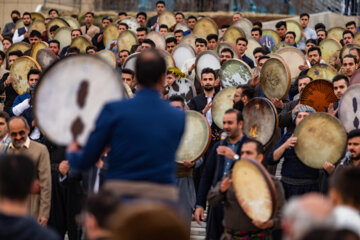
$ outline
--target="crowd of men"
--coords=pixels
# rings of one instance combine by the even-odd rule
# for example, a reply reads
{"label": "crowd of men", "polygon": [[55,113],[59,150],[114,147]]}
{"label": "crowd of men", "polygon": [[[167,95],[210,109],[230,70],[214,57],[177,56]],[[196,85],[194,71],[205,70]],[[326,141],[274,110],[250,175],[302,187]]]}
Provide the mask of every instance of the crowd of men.
{"label": "crowd of men", "polygon": [[[24,52],[20,50],[8,51],[13,44],[26,41],[32,47],[44,41],[59,60],[81,53],[76,46],[62,46],[58,40],[52,39],[59,26],[52,26],[48,32],[28,31],[32,21],[31,13],[14,10],[11,14],[12,22],[5,25],[0,36],[3,48],[0,52],[0,91],[3,95],[3,109],[0,113],[0,145],[2,153],[0,160],[0,239],[64,239],[65,235],[70,239],[141,239],[190,239],[191,221],[206,221],[206,239],[360,239],[360,192],[356,187],[360,182],[360,128],[347,132],[347,153],[335,164],[325,162],[322,169],[311,168],[303,163],[293,150],[297,142],[294,131],[303,119],[316,112],[314,108],[301,103],[299,97],[307,85],[314,80],[306,74],[312,67],[325,62],[322,58],[323,53],[319,46],[320,42],[327,38],[327,26],[318,22],[312,30],[309,25],[310,14],[304,13],[299,16],[299,22],[303,30],[301,40],[296,44],[296,33],[287,30],[286,21],[279,21],[275,27],[281,41],[304,52],[306,62],[298,67],[301,71],[284,99],[269,99],[275,107],[279,126],[278,133],[267,146],[245,134],[242,111],[253,98],[266,98],[259,80],[264,63],[271,58],[270,49],[266,46],[255,48],[251,56],[245,55],[249,40],[243,36],[235,40],[234,49],[226,48],[216,52],[229,25],[220,25],[218,34],[210,34],[205,38],[195,38],[194,58],[187,59],[183,65],[167,68],[165,60],[156,48],[158,44],[146,36],[153,31],[163,34],[166,44],[165,50],[171,55],[184,37],[192,33],[195,25],[203,16],[186,16],[181,12],[175,12],[176,23],[186,24],[188,31],[178,30],[159,23],[159,16],[167,10],[164,1],[157,1],[155,15],[149,19],[146,12],[138,12],[135,17],[138,25],[136,32],[137,43],[130,50],[117,48],[116,40],[104,46],[104,29],[111,23],[117,24],[119,33],[130,29],[122,20],[128,17],[126,12],[120,12],[117,19],[106,16],[102,18],[100,26],[94,25],[95,14],[87,11],[81,29],[71,29],[71,40],[83,35],[90,43],[84,54],[95,55],[104,48],[115,53],[118,64],[117,71],[130,90],[134,98],[106,104],[99,117],[86,145],[81,147],[75,141],[67,146],[59,146],[51,142],[37,123],[33,108],[34,96],[43,72],[32,68],[27,74],[28,91],[20,95],[13,89],[14,77],[9,70],[19,57],[31,55],[31,49]],[[272,218],[265,222],[253,220],[247,215],[237,199],[231,177],[234,164],[244,158],[252,159],[266,168],[274,183],[278,203]],[[219,55],[221,65],[234,58],[234,52],[254,72],[254,78],[247,83],[236,86],[232,108],[227,110],[223,117],[223,130],[216,125],[211,113],[213,98],[223,90],[218,71],[209,67],[203,68],[200,78],[196,76],[196,58],[207,49]],[[185,110],[195,110],[205,117],[211,129],[211,141],[207,150],[199,160],[175,163],[175,154],[185,128]],[[355,73],[359,68],[360,46],[352,45],[348,55],[338,57],[332,67],[337,74],[330,80],[337,99],[341,99]],[[187,78],[195,87],[197,95],[186,103],[183,96],[169,94],[169,90],[179,78]],[[341,45],[354,44],[358,29],[354,21],[337,23],[347,29],[342,34]],[[261,22],[254,22],[251,37],[260,42],[263,30]],[[126,68],[124,63],[133,53],[139,53],[134,69]],[[339,103],[327,106],[327,113],[338,119]],[[45,24],[60,16],[56,9],[50,9]],[[232,15],[233,23],[242,18],[240,12]],[[25,27],[16,28],[15,23],[21,18]],[[227,137],[220,138],[222,131]]]}

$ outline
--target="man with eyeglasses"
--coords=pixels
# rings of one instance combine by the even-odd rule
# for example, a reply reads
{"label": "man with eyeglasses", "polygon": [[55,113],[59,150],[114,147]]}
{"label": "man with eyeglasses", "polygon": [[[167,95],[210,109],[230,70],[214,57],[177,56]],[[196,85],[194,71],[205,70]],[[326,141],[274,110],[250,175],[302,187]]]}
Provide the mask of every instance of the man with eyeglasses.
{"label": "man with eyeglasses", "polygon": [[45,227],[49,218],[51,199],[51,179],[50,164],[49,153],[46,146],[32,140],[28,137],[29,131],[29,125],[23,117],[12,117],[8,123],[8,131],[12,141],[6,150],[6,153],[11,154],[21,154],[30,157],[36,166],[36,179],[32,189],[32,193],[29,199],[29,206],[31,215],[37,218],[38,223],[42,226]]}

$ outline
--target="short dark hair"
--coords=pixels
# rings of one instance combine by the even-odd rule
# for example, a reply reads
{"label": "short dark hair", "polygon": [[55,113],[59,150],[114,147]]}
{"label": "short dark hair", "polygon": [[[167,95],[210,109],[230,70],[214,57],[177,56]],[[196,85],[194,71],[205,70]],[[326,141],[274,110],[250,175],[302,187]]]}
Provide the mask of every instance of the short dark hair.
{"label": "short dark hair", "polygon": [[332,80],[333,85],[335,82],[343,80],[345,81],[347,86],[349,86],[349,82],[348,78],[344,75],[338,74],[340,75],[336,75]]}
{"label": "short dark hair", "polygon": [[346,23],[345,26],[347,27],[353,25],[356,27],[356,25],[355,21],[350,21]]}
{"label": "short dark hair", "polygon": [[261,53],[265,55],[269,54],[268,53],[268,51],[262,47],[258,47],[254,49],[253,54],[254,55],[257,53]]}
{"label": "short dark hair", "polygon": [[254,143],[256,146],[256,150],[257,154],[264,154],[264,148],[263,144],[259,141],[253,138],[248,138],[243,142],[242,146],[243,145],[247,143]]}
{"label": "short dark hair", "polygon": [[187,18],[187,20],[191,19],[195,19],[196,22],[197,20],[197,18],[195,16],[191,15]]}
{"label": "short dark hair", "polygon": [[90,11],[86,12],[84,16],[85,16],[89,14],[93,16],[91,17],[95,17],[94,13]]}
{"label": "short dark hair", "polygon": [[237,123],[240,123],[238,122],[243,121],[243,117],[241,112],[239,110],[235,109],[229,109],[227,110],[226,110],[224,115],[226,114],[230,114],[235,113],[237,118]]}
{"label": "short dark hair", "polygon": [[174,34],[178,33],[182,33],[183,37],[184,35],[184,31],[180,29],[179,29],[175,31]]}
{"label": "short dark hair", "polygon": [[169,29],[167,25],[165,24],[161,24],[159,27],[159,29],[164,28],[168,30]]}
{"label": "short dark hair", "polygon": [[177,42],[177,41],[175,37],[170,37],[166,39],[166,44],[171,43],[171,42],[175,43],[176,46]]}
{"label": "short dark hair", "polygon": [[177,15],[181,15],[184,19],[185,18],[184,14],[181,12],[177,12],[176,11],[175,16]]}
{"label": "short dark hair", "polygon": [[109,191],[103,191],[105,190],[101,191],[97,194],[93,194],[88,197],[85,204],[84,211],[94,216],[100,228],[108,228],[108,225],[109,217],[117,210],[121,203],[120,199],[115,196],[114,194]]}
{"label": "short dark hair", "polygon": [[320,29],[322,29],[326,30],[326,26],[322,23],[317,23],[314,28],[315,28],[316,31]]}
{"label": "short dark hair", "polygon": [[53,8],[54,9],[50,9],[48,12],[49,16],[50,14],[50,13],[54,11],[58,14],[59,14],[58,10]]}
{"label": "short dark hair", "polygon": [[238,41],[242,41],[246,42],[246,45],[248,45],[248,40],[244,37],[238,37],[240,38],[236,39],[236,43],[237,45]]}
{"label": "short dark hair", "polygon": [[196,38],[195,43],[196,44],[197,43],[201,43],[205,44],[206,47],[207,45],[207,41],[205,39],[201,38]]}
{"label": "short dark hair", "polygon": [[206,37],[207,41],[210,41],[211,39],[215,39],[215,41],[218,41],[218,35],[214,34],[210,34]]}
{"label": "short dark hair", "polygon": [[30,69],[27,75],[27,80],[29,80],[30,75],[40,75],[41,73],[41,71],[37,69]]}
{"label": "short dark hair", "polygon": [[310,79],[310,82],[314,81],[313,80],[310,76],[304,75],[300,75],[302,76],[298,76],[297,81],[299,81],[306,78]]}
{"label": "short dark hair", "polygon": [[356,137],[360,137],[360,129],[353,129],[355,130],[351,130],[348,134],[348,140]]}
{"label": "short dark hair", "polygon": [[259,26],[261,29],[263,27],[262,23],[258,21],[257,21],[253,23],[253,26]]}
{"label": "short dark hair", "polygon": [[234,55],[233,51],[229,48],[223,48],[221,51],[221,53],[225,52],[229,52],[230,53],[232,58],[234,57]]}
{"label": "short dark hair", "polygon": [[183,107],[185,106],[185,101],[183,97],[179,95],[173,95],[169,97],[168,101],[171,102],[181,102]]}
{"label": "short dark hair", "polygon": [[11,15],[16,14],[20,16],[21,16],[20,12],[17,10],[13,10],[11,13]]}
{"label": "short dark hair", "polygon": [[231,26],[228,24],[224,24],[222,25],[221,25],[220,29],[225,28],[229,28]]}
{"label": "short dark hair", "polygon": [[247,100],[251,100],[253,97],[254,99],[255,91],[252,87],[248,86],[244,86],[242,92],[241,97],[247,96],[246,97],[249,99]]}
{"label": "short dark hair", "polygon": [[270,56],[266,55],[262,56],[258,59],[258,63],[259,62],[263,59],[270,59]]}
{"label": "short dark hair", "polygon": [[204,73],[205,74],[209,74],[209,73],[213,74],[215,80],[217,76],[215,70],[211,68],[204,68],[203,70],[202,68],[201,75],[201,79]]}
{"label": "short dark hair", "polygon": [[102,19],[102,23],[104,20],[109,20],[112,24],[113,20],[112,18],[108,16],[104,16]]}
{"label": "short dark hair", "polygon": [[[360,207],[360,191],[354,191],[354,186],[358,186],[360,183],[360,168],[356,167],[349,167],[351,168],[346,168],[341,171],[338,173],[333,175],[330,181],[331,188],[335,189],[339,194],[340,195],[342,200],[345,205],[349,205],[357,208]],[[360,130],[356,129],[359,131],[359,137],[360,135]]]}
{"label": "short dark hair", "polygon": [[145,31],[147,35],[148,32],[148,29],[145,27],[140,27],[135,30],[138,32]]}
{"label": "short dark hair", "polygon": [[342,59],[341,57],[341,63],[343,63],[343,59],[348,58],[352,58],[353,59],[355,64],[357,64],[357,61],[356,56],[355,56],[351,54],[349,54],[345,55]]}
{"label": "short dark hair", "polygon": [[[155,49],[146,49],[140,53],[136,61],[135,65],[136,73],[135,73],[138,83],[146,87],[151,87],[155,85],[160,81],[161,77],[165,74],[166,70],[166,64],[164,59],[159,52]],[[149,56],[152,55],[152,57]]]}
{"label": "short dark hair", "polygon": [[29,36],[32,37],[36,37],[40,39],[42,39],[42,36],[40,32],[36,30],[33,30],[31,31]]}
{"label": "short dark hair", "polygon": [[82,33],[80,29],[72,29],[71,32],[72,33],[76,31],[79,31],[81,35]]}
{"label": "short dark hair", "polygon": [[27,15],[30,16],[31,19],[31,14],[29,12],[25,12],[24,11],[23,16]]}
{"label": "short dark hair", "polygon": [[57,40],[54,39],[49,41],[49,47],[51,43],[53,43],[57,44],[60,49],[60,42]]}
{"label": "short dark hair", "polygon": [[0,197],[12,200],[17,200],[24,201],[28,197],[30,193],[31,187],[35,178],[35,167],[33,161],[29,157],[22,155],[14,155],[2,154],[0,157]]}
{"label": "short dark hair", "polygon": [[137,18],[141,15],[145,17],[146,20],[147,18],[147,14],[145,12],[141,11],[142,12],[138,12],[136,15],[136,19]]}
{"label": "short dark hair", "polygon": [[121,70],[123,71],[120,73],[124,74],[122,73],[127,74],[131,74],[133,79],[134,79],[135,73],[133,70],[126,68]]}
{"label": "short dark hair", "polygon": [[166,6],[164,1],[161,0],[156,2],[156,6],[159,4],[164,4],[162,5]]}
{"label": "short dark hair", "polygon": [[54,25],[50,27],[50,32],[54,32],[60,27],[58,25]]}
{"label": "short dark hair", "polygon": [[4,118],[7,124],[8,120],[9,122],[10,117],[8,113],[4,111],[0,111],[0,118]]}
{"label": "short dark hair", "polygon": [[131,46],[130,53],[131,54],[136,52],[138,47],[141,45],[139,44],[135,44]]}
{"label": "short dark hair", "polygon": [[6,54],[2,51],[0,51],[0,55],[2,60],[6,60],[5,59]]}
{"label": "short dark hair", "polygon": [[80,52],[79,48],[72,46],[74,47],[69,47],[66,52],[66,54],[73,53],[74,53],[80,54]]}
{"label": "short dark hair", "polygon": [[85,52],[87,53],[89,49],[90,50],[94,50],[96,52],[99,50],[94,46],[89,46],[87,47]]}
{"label": "short dark hair", "polygon": [[125,22],[121,22],[120,21],[119,26],[125,26],[128,31],[129,27],[128,24],[124,23]]}
{"label": "short dark hair", "polygon": [[310,19],[310,15],[307,13],[302,13],[301,15],[300,13],[300,18],[304,17],[305,16],[309,17],[307,18]]}
{"label": "short dark hair", "polygon": [[311,51],[316,51],[320,54],[318,55],[321,56],[321,51],[319,47],[315,46],[312,47],[308,49],[308,53],[313,52]]}
{"label": "short dark hair", "polygon": [[126,52],[130,55],[130,51],[126,50],[127,49],[122,49],[122,51],[121,49],[119,53]]}
{"label": "short dark hair", "polygon": [[277,22],[275,26],[276,28],[280,28],[281,26],[285,26],[283,27],[287,28],[287,25],[285,21],[280,21],[278,22]]}
{"label": "short dark hair", "polygon": [[353,32],[352,32],[349,30],[345,30],[342,35],[344,38],[345,34],[351,34],[352,38],[354,38],[354,36]]}
{"label": "short dark hair", "polygon": [[20,57],[24,55],[23,54],[20,50],[16,50],[14,51],[13,51],[8,54],[10,58],[10,56],[16,56]]}
{"label": "short dark hair", "polygon": [[258,31],[260,36],[262,36],[262,30],[259,28],[254,28],[250,31],[253,32]]}
{"label": "short dark hair", "polygon": [[122,11],[124,12],[120,12],[119,11],[118,16],[125,15],[123,16],[128,16],[127,12]]}
{"label": "short dark hair", "polygon": [[289,34],[293,35],[295,40],[296,36],[296,33],[292,31],[288,31],[285,35],[285,36]]}
{"label": "short dark hair", "polygon": [[[315,44],[316,45],[317,45],[317,41],[314,39],[308,39],[307,41],[306,39],[306,44],[311,43]],[[327,33],[326,32],[326,34],[327,34]]]}
{"label": "short dark hair", "polygon": [[9,36],[4,36],[2,42],[5,40],[9,41],[9,42],[13,43],[12,38]]}
{"label": "short dark hair", "polygon": [[146,43],[146,44],[150,44],[151,46],[151,48],[155,48],[156,46],[154,42],[150,39],[144,39],[141,44]]}

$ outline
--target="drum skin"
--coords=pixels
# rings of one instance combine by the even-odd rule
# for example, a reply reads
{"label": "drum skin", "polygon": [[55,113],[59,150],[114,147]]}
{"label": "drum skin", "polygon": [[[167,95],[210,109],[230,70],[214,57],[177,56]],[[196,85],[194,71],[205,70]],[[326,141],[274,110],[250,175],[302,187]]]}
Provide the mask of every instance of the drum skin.
{"label": "drum skin", "polygon": [[232,52],[234,57],[232,58],[235,59],[239,59],[239,55],[240,55],[238,51],[237,50],[236,45],[230,42],[222,42],[217,45],[216,46],[214,50],[218,53],[219,56],[221,56],[221,51],[226,48],[229,48]]}
{"label": "drum skin", "polygon": [[109,102],[119,100],[124,97],[124,91],[120,76],[112,67],[103,60],[95,56],[87,55],[77,55],[64,58],[57,62],[44,72],[38,84],[34,102],[34,113],[37,124],[46,137],[56,144],[61,145],[67,145],[76,140],[83,147],[87,141],[88,137],[95,126],[95,123],[104,105]]}
{"label": "drum skin", "polygon": [[266,223],[269,220],[275,215],[278,204],[278,199],[275,187],[275,185],[266,169],[259,163],[251,159],[241,159],[235,163],[232,173],[232,178],[234,191],[239,204],[250,219]]}
{"label": "drum skin", "polygon": [[296,36],[295,40],[297,44],[298,43],[301,41],[302,35],[302,31],[303,31],[301,26],[297,21],[293,20],[287,20],[286,23],[287,30],[288,32],[290,31],[295,32]]}
{"label": "drum skin", "polygon": [[111,67],[116,68],[117,68],[117,59],[115,55],[112,51],[108,50],[102,50],[96,53],[98,54],[95,54],[107,62]]}
{"label": "drum skin", "polygon": [[72,41],[71,34],[71,28],[67,27],[64,27],[57,29],[54,35],[54,39],[59,41],[60,43],[60,52],[61,52],[63,48],[70,45]]}
{"label": "drum skin", "polygon": [[191,80],[185,78],[181,78],[176,80],[175,81],[171,86],[169,90],[168,96],[169,98],[172,96],[176,95],[180,96],[184,98],[186,104],[188,104],[192,98],[196,96],[196,90],[194,85]]}
{"label": "drum skin", "polygon": [[351,78],[350,82],[350,86],[355,84],[359,84],[360,82],[360,69],[358,69],[358,71],[357,69]]}
{"label": "drum skin", "polygon": [[284,61],[280,59],[276,58],[271,58],[266,61],[261,71],[260,78],[260,83],[266,97],[270,98],[276,98],[281,99],[287,96],[291,83],[290,75],[290,71]]}
{"label": "drum skin", "polygon": [[105,47],[108,46],[109,43],[114,40],[117,40],[119,35],[118,28],[118,26],[114,24],[110,24],[108,25],[107,25],[103,32],[103,42]]}
{"label": "drum skin", "polygon": [[342,48],[340,43],[336,40],[327,38],[329,39],[325,39],[320,42],[319,47],[321,51],[322,55],[322,59],[328,64],[335,66],[337,58],[339,57],[340,52],[341,48]]}
{"label": "drum skin", "polygon": [[34,45],[31,50],[30,56],[34,59],[36,59],[38,51],[42,49],[47,48],[49,47],[47,43],[43,41],[39,42],[35,44]]}
{"label": "drum skin", "polygon": [[243,30],[240,28],[236,26],[230,26],[225,32],[223,36],[223,41],[231,42],[232,43],[236,45],[237,44],[236,41],[238,38],[242,37],[246,38],[246,36]]}
{"label": "drum skin", "polygon": [[218,70],[221,68],[220,59],[215,51],[211,50],[207,50],[202,52],[197,56],[195,63],[195,68],[196,76],[200,81],[201,77],[201,73],[204,68],[211,68],[216,71],[217,70]]}
{"label": "drum skin", "polygon": [[246,18],[242,18],[238,20],[231,25],[234,26],[235,26],[242,29],[246,36],[246,38],[250,39],[252,37],[251,35],[251,31],[253,27],[252,22]]}
{"label": "drum skin", "polygon": [[332,87],[332,83],[328,81],[323,79],[318,79],[320,80],[315,80],[309,83],[303,90],[300,96],[300,103],[304,105],[307,105],[312,107],[318,112],[325,112],[327,107],[329,106],[329,104],[338,102],[338,100],[334,92]]}
{"label": "drum skin", "polygon": [[36,60],[41,67],[42,71],[44,71],[54,63],[58,60],[58,58],[52,50],[47,48],[42,48],[44,49],[40,49],[37,53]]}
{"label": "drum skin", "polygon": [[313,80],[324,79],[331,81],[336,75],[337,74],[335,70],[329,66],[330,65],[320,63],[310,68],[307,73],[307,76],[311,77]]}
{"label": "drum skin", "polygon": [[212,102],[211,110],[212,118],[216,125],[221,129],[223,129],[223,117],[225,113],[228,109],[232,109],[234,104],[233,99],[234,99],[234,95],[236,91],[236,87],[229,87],[224,89],[217,94],[215,96]]}
{"label": "drum skin", "polygon": [[30,33],[34,30],[35,30],[41,33],[41,34],[46,31],[46,27],[44,21],[38,20],[34,20],[36,21],[33,21],[29,28],[28,32]]}
{"label": "drum skin", "polygon": [[159,50],[160,55],[163,57],[166,63],[166,69],[170,68],[171,67],[175,67],[175,62],[171,55],[166,51],[164,50]]}
{"label": "drum skin", "polygon": [[302,51],[294,47],[285,47],[280,49],[274,54],[281,56],[284,61],[288,66],[290,71],[291,78],[291,82],[294,83],[301,71],[299,68],[300,65],[304,65],[306,64],[306,60],[305,56]]}
{"label": "drum skin", "polygon": [[82,53],[86,53],[86,48],[89,46],[91,46],[91,44],[86,38],[82,36],[77,36],[79,37],[74,38],[72,41],[70,46],[73,47],[77,47],[80,51]]}
{"label": "drum skin", "polygon": [[19,50],[23,53],[26,52],[26,51],[31,49],[31,45],[29,43],[23,42],[17,42],[19,43],[12,44],[8,49],[6,53],[7,55],[7,60],[9,56],[8,56],[10,52],[14,51]]}
{"label": "drum skin", "polygon": [[201,157],[205,153],[209,146],[211,139],[211,129],[208,123],[206,118],[201,114],[195,111],[191,110],[187,110],[186,113],[185,129],[181,140],[176,153],[175,161],[179,163],[183,162],[185,160],[191,161],[195,161]]}
{"label": "drum skin", "polygon": [[344,56],[349,54],[351,48],[356,48],[360,49],[360,45],[358,44],[348,44],[344,46],[343,47],[340,52],[341,59],[342,58],[344,58]]}
{"label": "drum skin", "polygon": [[347,140],[347,135],[345,130],[340,121],[336,118],[326,113],[313,113],[303,119],[295,129],[294,136],[297,137],[297,142],[295,145],[295,152],[298,158],[307,166],[318,169],[322,169],[323,165],[326,161],[335,165],[344,155],[346,150]]}
{"label": "drum skin", "polygon": [[159,25],[165,24],[169,29],[176,25],[176,20],[175,15],[171,12],[163,12],[159,17]]}
{"label": "drum skin", "polygon": [[246,39],[248,40],[247,50],[245,51],[245,55],[249,57],[254,63],[256,62],[255,58],[253,54],[253,52],[256,48],[261,47],[262,47],[261,43],[255,39],[251,38]]}
{"label": "drum skin", "polygon": [[157,49],[166,50],[166,42],[165,38],[161,33],[153,31],[146,35],[146,39],[151,39],[155,44]]}
{"label": "drum skin", "polygon": [[197,21],[195,25],[194,26],[193,33],[199,37],[205,39],[209,34],[213,34],[218,35],[218,26],[211,18],[205,17],[198,21]]}
{"label": "drum skin", "polygon": [[275,30],[266,29],[262,31],[264,32],[263,33],[262,38],[260,41],[263,47],[268,48],[271,52],[275,46],[281,42],[281,38],[280,37]]}
{"label": "drum skin", "polygon": [[80,24],[77,19],[74,18],[70,16],[63,16],[62,18],[67,22],[71,29],[80,29],[81,25],[80,27]]}
{"label": "drum skin", "polygon": [[251,69],[246,63],[241,60],[235,59],[231,59],[227,61],[221,66],[220,75],[220,77],[222,85],[224,88],[231,86],[236,86],[234,87],[244,84],[246,84],[253,79],[253,74]]}
{"label": "drum skin", "polygon": [[118,52],[119,52],[124,49],[129,51],[130,52],[132,46],[138,43],[135,33],[129,30],[124,30],[126,31],[121,32],[118,37],[117,42]]}
{"label": "drum skin", "polygon": [[38,21],[36,20],[43,21],[45,20],[45,18],[41,13],[37,12],[31,12],[31,17],[33,20],[34,21]]}
{"label": "drum skin", "polygon": [[354,84],[347,89],[340,100],[338,114],[339,114],[339,118],[348,133],[352,130],[360,128],[360,84]]}
{"label": "drum skin", "polygon": [[186,36],[180,41],[180,44],[186,44],[190,45],[194,49],[196,48],[195,44],[195,40],[199,37],[198,36],[194,34],[190,34]]}
{"label": "drum skin", "polygon": [[174,32],[178,30],[182,30],[184,33],[188,31],[190,31],[190,29],[186,23],[182,22],[183,23],[178,23],[175,25]]}
{"label": "drum skin", "polygon": [[182,69],[183,66],[186,61],[190,59],[195,58],[196,56],[195,50],[190,46],[192,45],[184,44],[180,44],[176,46],[172,54],[172,56],[175,62],[176,66],[180,69]]}
{"label": "drum skin", "polygon": [[10,69],[10,76],[14,78],[13,79],[12,86],[16,93],[20,95],[26,93],[28,90],[29,86],[27,82],[27,76],[28,72],[32,69],[37,69],[41,71],[41,68],[37,62],[32,58],[27,56],[23,56],[18,58],[17,58],[13,64]]}
{"label": "drum skin", "polygon": [[50,29],[51,27],[56,25],[60,28],[65,27],[70,27],[69,25],[64,19],[60,18],[56,17],[58,18],[53,18],[47,25],[47,33],[49,40],[53,39],[51,38]]}
{"label": "drum skin", "polygon": [[259,141],[264,145],[270,142],[276,131],[278,127],[278,117],[274,106],[268,99],[264,98],[254,98],[250,100],[243,110],[243,115],[244,121],[243,130],[246,135]]}
{"label": "drum skin", "polygon": [[285,42],[281,42],[277,44],[276,44],[272,50],[272,53],[275,53],[279,50],[286,47],[291,47],[291,45]]}
{"label": "drum skin", "polygon": [[355,33],[354,39],[354,43],[359,44],[360,46],[360,33],[359,31],[356,35]]}
{"label": "drum skin", "polygon": [[341,27],[333,27],[328,30],[328,33],[327,38],[330,39],[334,39],[340,42],[341,39],[342,41],[342,36],[343,32],[347,29],[345,29]]}
{"label": "drum skin", "polygon": [[135,18],[128,16],[126,17],[119,22],[124,23],[126,23],[128,25],[129,29],[130,30],[134,32],[135,33],[136,33],[136,29],[140,27],[140,26]]}
{"label": "drum skin", "polygon": [[138,56],[141,53],[135,52],[137,53],[134,53],[130,55],[129,56],[125,61],[123,65],[123,69],[129,69],[135,72],[135,66],[136,60]]}

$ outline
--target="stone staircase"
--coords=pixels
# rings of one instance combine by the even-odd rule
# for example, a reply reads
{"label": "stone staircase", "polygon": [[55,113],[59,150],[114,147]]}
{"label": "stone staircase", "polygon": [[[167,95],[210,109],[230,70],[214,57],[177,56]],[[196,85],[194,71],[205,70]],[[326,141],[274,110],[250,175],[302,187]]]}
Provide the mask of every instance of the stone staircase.
{"label": "stone staircase", "polygon": [[[191,233],[190,240],[205,240],[206,236],[206,222],[201,222],[201,225],[199,225],[196,221],[192,221],[191,226]],[[204,214],[205,218],[207,217],[207,209]]]}

